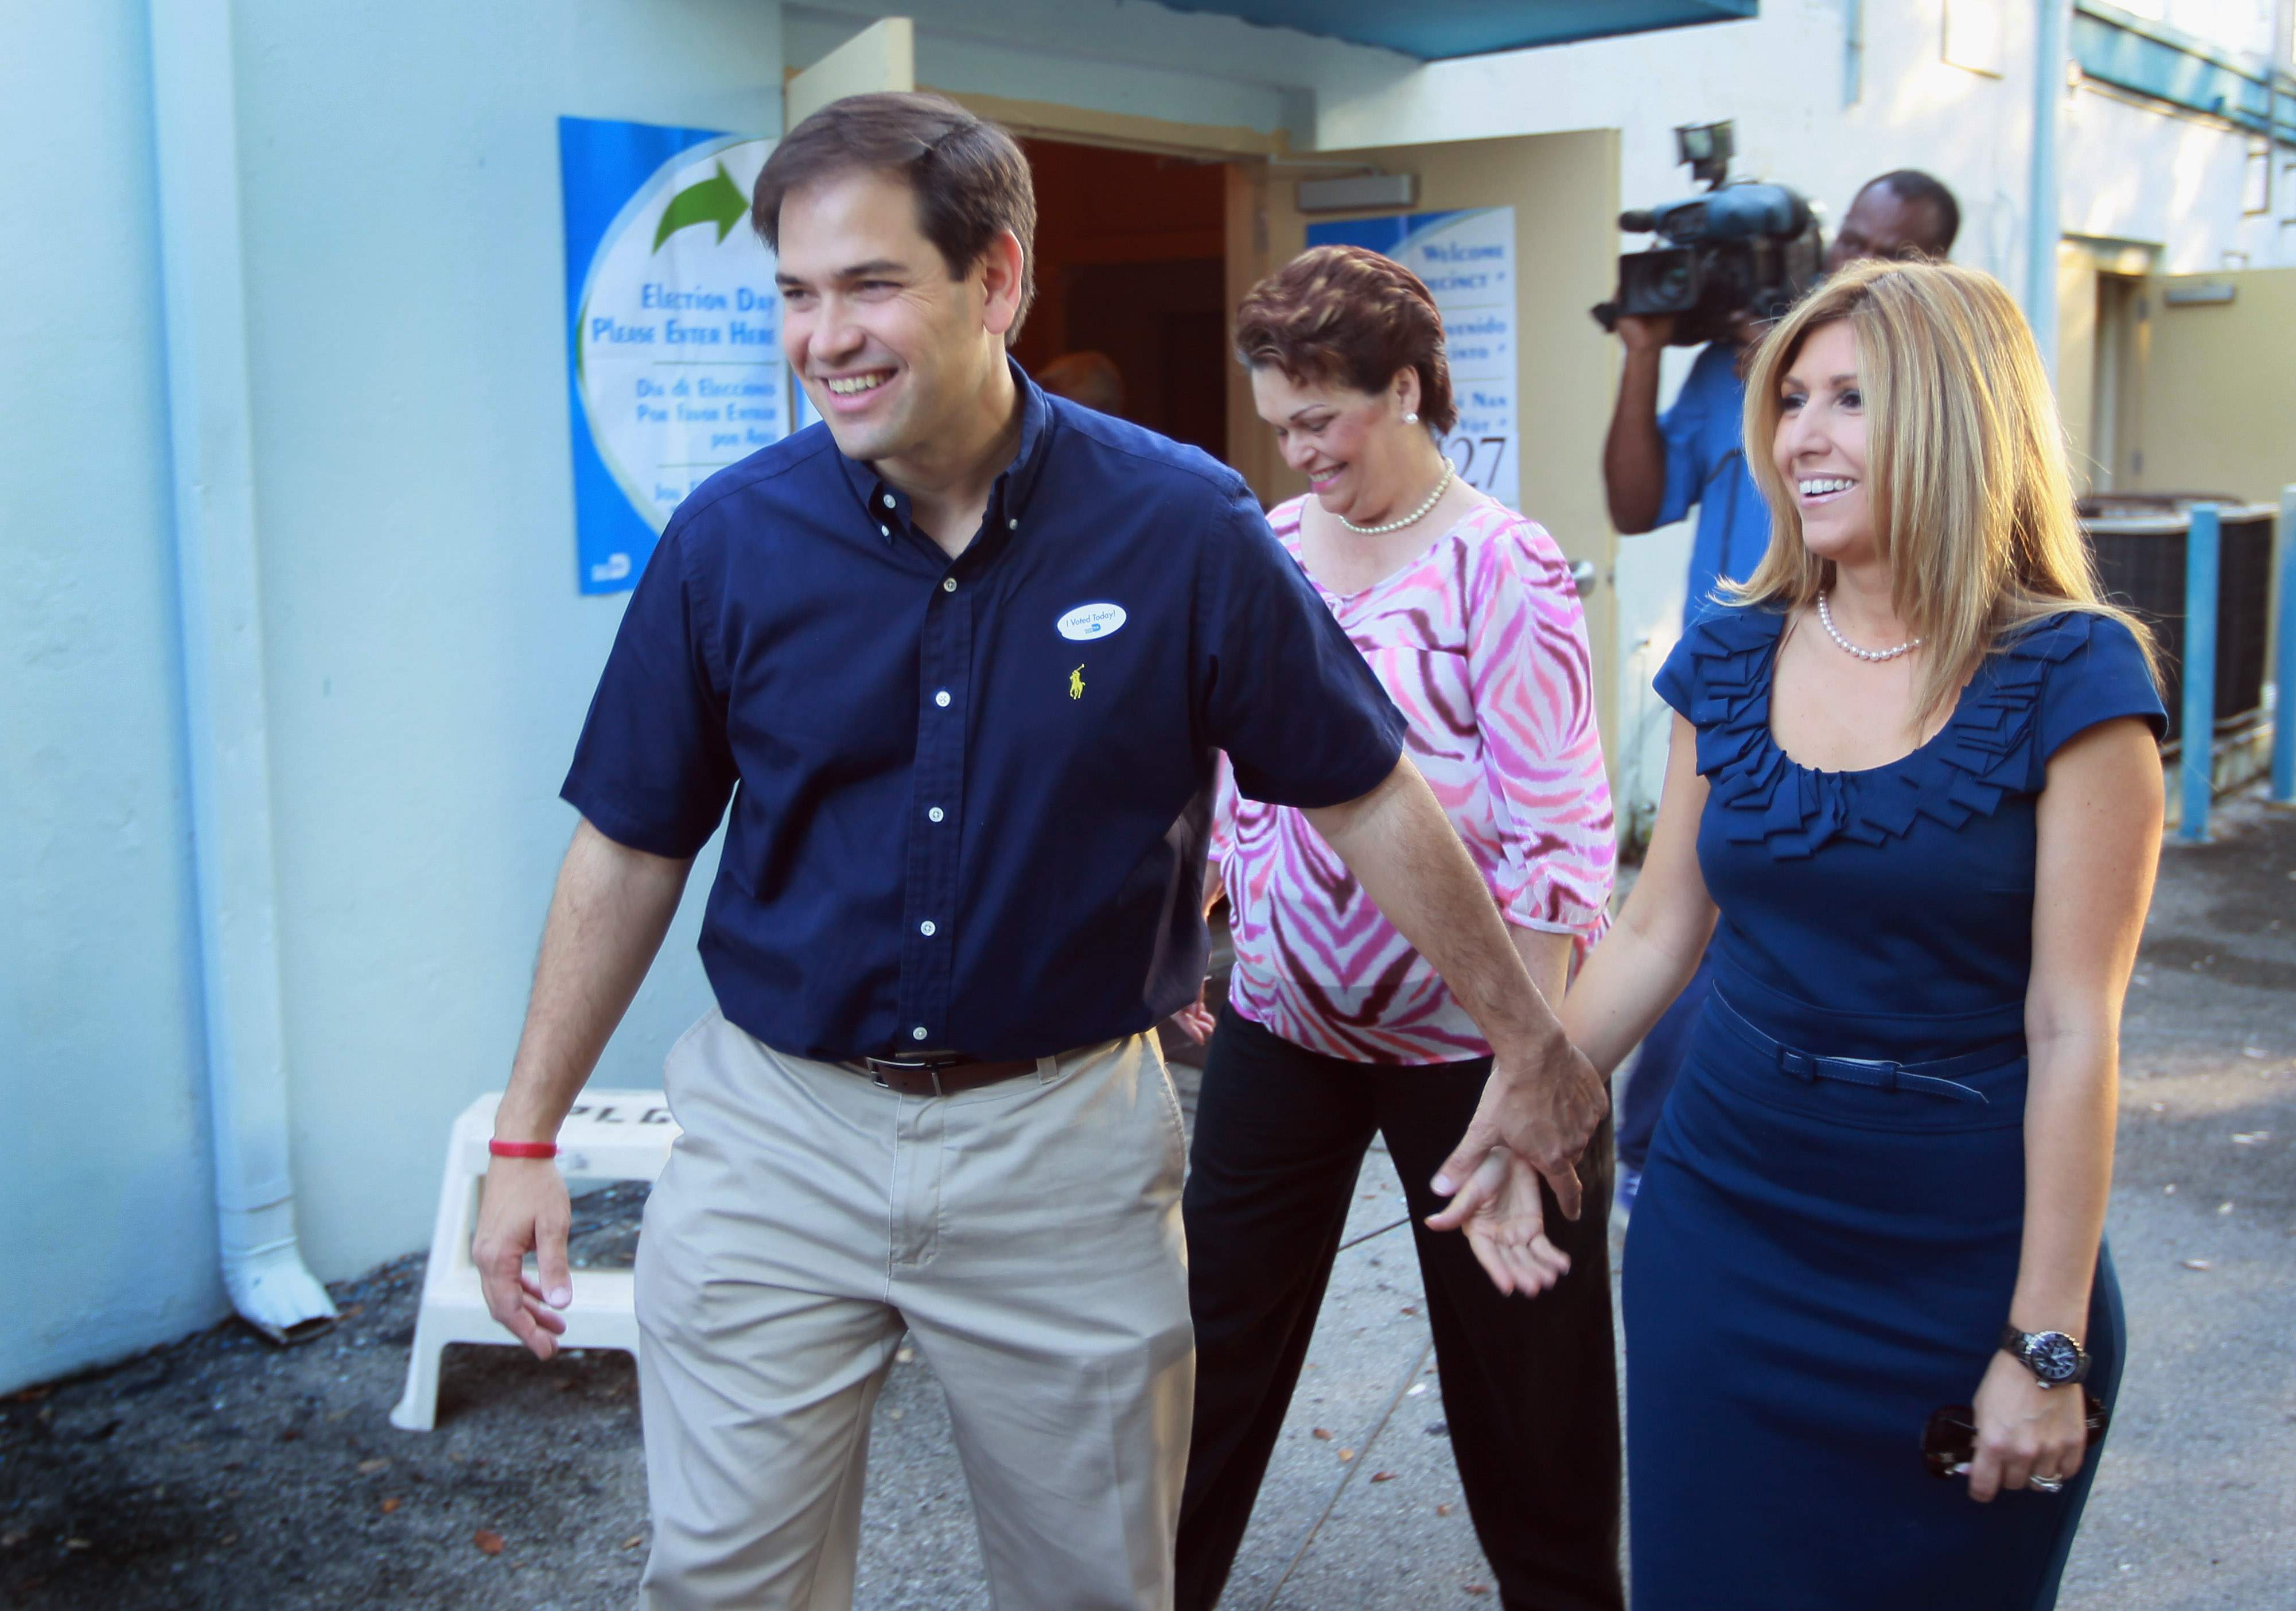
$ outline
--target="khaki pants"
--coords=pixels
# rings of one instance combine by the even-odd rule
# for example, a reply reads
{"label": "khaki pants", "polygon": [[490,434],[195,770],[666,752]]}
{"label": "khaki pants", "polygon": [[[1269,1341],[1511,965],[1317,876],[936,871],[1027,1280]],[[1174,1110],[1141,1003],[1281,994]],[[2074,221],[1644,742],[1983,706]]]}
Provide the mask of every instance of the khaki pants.
{"label": "khaki pants", "polygon": [[666,1090],[683,1133],[646,1208],[636,1275],[644,1441],[655,1533],[640,1596],[646,1611],[840,1611],[851,1604],[870,1413],[905,1326],[944,1387],[977,1513],[992,1599],[1000,1611],[1161,1611],[1172,1604],[1172,1549],[1189,1427],[1193,1360],[1179,1205],[1185,1150],[1179,1109],[1151,1038],[1142,1036],[1039,1062],[1037,1072],[944,1099],[904,1097],[846,1068],[782,1056],[712,1013],[683,1038],[667,1061]]}

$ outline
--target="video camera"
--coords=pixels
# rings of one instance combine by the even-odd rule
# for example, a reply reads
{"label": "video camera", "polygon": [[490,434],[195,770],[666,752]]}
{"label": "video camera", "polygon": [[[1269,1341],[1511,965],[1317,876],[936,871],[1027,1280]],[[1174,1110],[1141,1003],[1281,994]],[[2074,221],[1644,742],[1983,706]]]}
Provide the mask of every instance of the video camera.
{"label": "video camera", "polygon": [[1617,296],[1590,310],[1606,331],[1615,331],[1620,316],[1675,316],[1670,345],[1689,346],[1734,337],[1734,316],[1742,312],[1762,319],[1779,317],[1823,275],[1823,238],[1808,201],[1785,186],[1746,181],[1726,183],[1727,165],[1734,152],[1731,123],[1677,127],[1677,160],[1710,187],[1706,193],[1657,208],[1626,211],[1619,218],[1622,230],[1656,234],[1666,244],[1620,257]]}

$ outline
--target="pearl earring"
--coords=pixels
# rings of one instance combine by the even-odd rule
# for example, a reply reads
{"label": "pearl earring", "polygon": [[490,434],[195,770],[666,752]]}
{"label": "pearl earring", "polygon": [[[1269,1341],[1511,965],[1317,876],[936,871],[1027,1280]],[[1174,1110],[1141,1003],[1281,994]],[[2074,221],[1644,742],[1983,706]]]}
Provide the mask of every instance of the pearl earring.
{"label": "pearl earring", "polygon": [[1406,412],[1402,417],[1404,423],[1407,424],[1414,424],[1418,423],[1419,417],[1415,412]]}

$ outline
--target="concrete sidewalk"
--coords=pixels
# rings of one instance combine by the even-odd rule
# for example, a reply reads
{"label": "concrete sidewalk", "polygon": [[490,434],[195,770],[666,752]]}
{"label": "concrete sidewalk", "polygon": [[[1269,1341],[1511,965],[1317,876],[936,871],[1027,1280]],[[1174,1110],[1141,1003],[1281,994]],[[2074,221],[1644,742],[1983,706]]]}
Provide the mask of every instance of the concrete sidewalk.
{"label": "concrete sidewalk", "polygon": [[[437,1432],[406,1434],[386,1421],[403,1377],[421,1260],[410,1257],[336,1289],[346,1318],[332,1336],[283,1353],[228,1326],[92,1376],[0,1400],[0,1606],[59,1611],[333,1611],[369,1605],[459,1611],[627,1611],[647,1534],[634,1374],[622,1355],[592,1354],[537,1365],[507,1347],[450,1350]],[[2169,848],[2127,1018],[2120,1148],[2110,1230],[2128,1298],[2133,1352],[2112,1438],[2070,1569],[2061,1611],[2251,1611],[2296,1604],[2296,818],[2250,801],[2222,811],[2217,844]],[[1452,1469],[1399,1189],[1383,1154],[1369,1157],[1309,1361],[1225,1604],[1235,1611],[1398,1611],[1495,1601]],[[921,1359],[898,1360],[877,1412],[858,1604],[867,1611],[985,1608],[970,1509],[939,1393]],[[578,1245],[599,1265],[627,1260],[635,1192],[588,1198]]]}

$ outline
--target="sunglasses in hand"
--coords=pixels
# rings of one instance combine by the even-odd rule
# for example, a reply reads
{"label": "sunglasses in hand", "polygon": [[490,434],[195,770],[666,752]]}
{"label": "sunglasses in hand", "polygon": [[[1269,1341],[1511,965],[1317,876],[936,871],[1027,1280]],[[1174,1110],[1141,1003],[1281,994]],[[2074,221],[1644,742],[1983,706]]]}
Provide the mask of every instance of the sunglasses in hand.
{"label": "sunglasses in hand", "polygon": [[[1967,1474],[1975,1454],[1976,1429],[1974,1410],[1967,1405],[1948,1405],[1935,1410],[1929,1418],[1922,1445],[1923,1455],[1931,1475],[1942,1479]],[[2109,1422],[2109,1413],[2103,1403],[2094,1395],[2084,1393],[2086,1443],[2092,1448],[2102,1439]]]}

